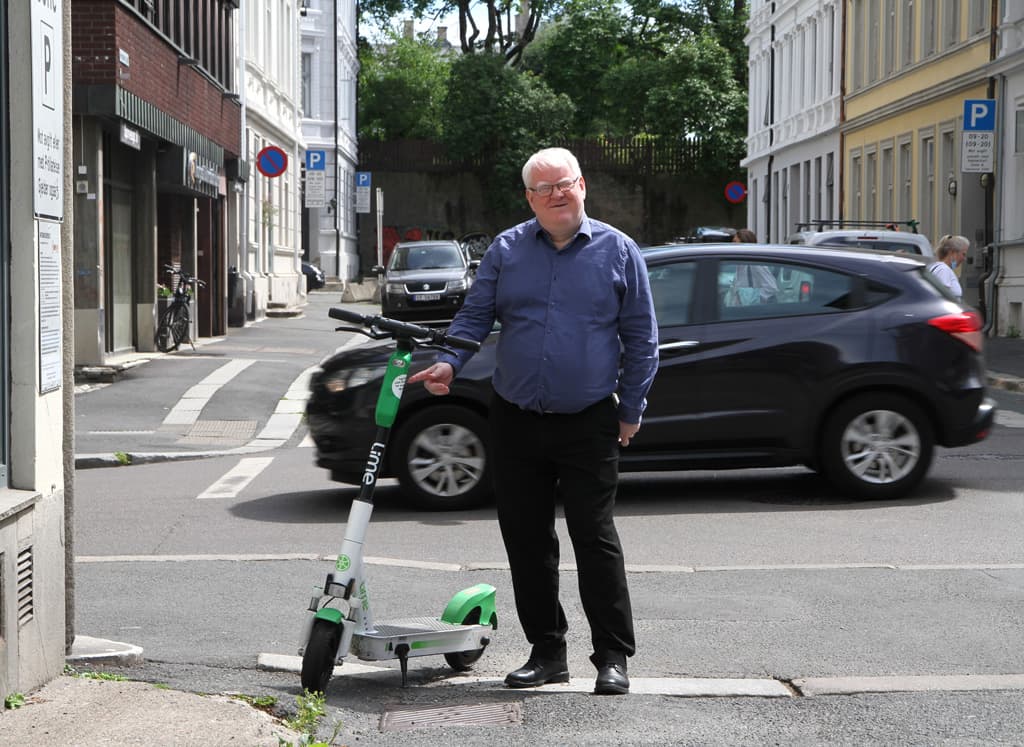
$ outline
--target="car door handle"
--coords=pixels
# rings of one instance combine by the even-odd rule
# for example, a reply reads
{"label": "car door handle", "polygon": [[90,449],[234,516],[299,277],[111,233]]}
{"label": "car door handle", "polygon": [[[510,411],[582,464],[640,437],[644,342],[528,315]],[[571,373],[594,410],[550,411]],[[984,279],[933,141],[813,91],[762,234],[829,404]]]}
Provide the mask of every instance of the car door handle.
{"label": "car door handle", "polygon": [[659,351],[662,351],[688,348],[697,346],[701,343],[696,340],[688,340],[684,341],[678,341],[661,344],[659,344]]}

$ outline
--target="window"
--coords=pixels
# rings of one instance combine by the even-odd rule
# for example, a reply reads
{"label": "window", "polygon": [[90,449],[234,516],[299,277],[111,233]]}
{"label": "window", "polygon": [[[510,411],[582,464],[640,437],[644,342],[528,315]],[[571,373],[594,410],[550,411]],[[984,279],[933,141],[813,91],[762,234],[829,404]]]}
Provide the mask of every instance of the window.
{"label": "window", "polygon": [[921,52],[924,59],[936,53],[936,40],[938,28],[937,8],[936,7],[938,0],[922,0],[923,4],[922,9],[922,47]]}
{"label": "window", "polygon": [[916,32],[915,19],[915,0],[902,0],[900,21],[901,39],[900,61],[903,68],[911,66],[915,61],[915,36]]}
{"label": "window", "polygon": [[310,53],[302,53],[301,58],[301,110],[304,118],[313,118],[312,105],[312,59],[313,55]]}
{"label": "window", "polygon": [[871,151],[866,154],[865,159],[865,182],[864,180],[865,192],[864,215],[866,220],[876,220],[877,214],[876,210],[877,200],[877,152]]}
{"label": "window", "polygon": [[956,180],[958,171],[956,161],[954,142],[955,133],[953,127],[951,126],[941,132],[941,173],[944,177],[940,183],[941,208],[939,216],[939,222],[938,233],[943,235],[955,233],[955,212],[956,203],[954,195],[950,191],[949,185]]}
{"label": "window", "polygon": [[866,56],[865,49],[865,0],[853,0],[852,12],[853,16],[853,27],[850,31],[851,39],[851,54],[849,58],[852,63],[852,88],[856,91],[864,86],[864,61]]}
{"label": "window", "polygon": [[1018,108],[1015,113],[1015,154],[1024,154],[1024,108]]}
{"label": "window", "polygon": [[853,308],[852,292],[853,282],[849,276],[816,267],[767,261],[750,261],[736,260],[722,260],[719,266],[718,278],[719,318],[723,321],[743,320],[836,312]]}
{"label": "window", "polygon": [[987,26],[987,20],[988,2],[985,0],[969,0],[969,34],[976,35],[984,32]]}
{"label": "window", "polygon": [[694,294],[695,270],[696,265],[695,261],[684,261],[671,264],[654,266],[648,269],[649,277],[656,315],[659,327],[665,327],[682,325],[690,323]]}
{"label": "window", "polygon": [[929,130],[929,134],[923,134],[920,141],[921,153],[921,178],[919,188],[920,220],[920,232],[930,237],[934,232],[934,217],[936,190],[935,137]]}
{"label": "window", "polygon": [[909,139],[901,142],[898,147],[899,193],[898,215],[894,216],[897,220],[905,220],[912,219],[912,188],[913,182],[912,173],[912,145]]}
{"label": "window", "polygon": [[960,0],[943,0],[943,19],[942,26],[943,48],[949,48],[955,45],[959,42],[960,32]]}
{"label": "window", "polygon": [[862,188],[862,158],[859,152],[851,155],[850,180],[850,210],[849,212],[851,220],[861,220],[863,199]]}
{"label": "window", "polygon": [[881,0],[869,0],[869,21],[867,51],[867,79],[869,83],[877,81],[879,77],[879,61],[880,53],[879,46],[881,39]]}
{"label": "window", "polygon": [[888,77],[892,75],[895,69],[896,51],[896,30],[897,26],[896,11],[896,0],[884,0],[884,25],[883,60],[883,76]]}
{"label": "window", "polygon": [[883,147],[881,154],[881,195],[880,214],[887,220],[901,218],[894,211],[895,204],[894,173],[894,153],[891,143]]}

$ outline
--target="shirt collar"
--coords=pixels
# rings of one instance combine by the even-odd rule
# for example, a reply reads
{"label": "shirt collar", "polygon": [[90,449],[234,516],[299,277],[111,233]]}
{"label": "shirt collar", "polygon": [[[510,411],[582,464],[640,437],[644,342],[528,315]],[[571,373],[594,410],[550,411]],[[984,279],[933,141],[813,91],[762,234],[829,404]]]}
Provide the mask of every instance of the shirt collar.
{"label": "shirt collar", "polygon": [[[574,235],[567,246],[571,245],[579,235],[585,236],[588,241],[592,239],[593,235],[593,228],[589,217],[584,213],[579,229]],[[548,243],[551,243],[550,239],[538,220],[534,217],[533,222],[534,224],[533,233],[539,240],[542,236],[548,239]]]}

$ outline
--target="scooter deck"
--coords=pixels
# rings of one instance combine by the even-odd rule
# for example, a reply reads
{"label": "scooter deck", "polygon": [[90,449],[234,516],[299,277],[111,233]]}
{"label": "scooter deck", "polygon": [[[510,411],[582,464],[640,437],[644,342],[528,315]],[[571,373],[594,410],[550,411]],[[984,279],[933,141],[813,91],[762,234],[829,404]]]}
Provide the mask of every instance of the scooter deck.
{"label": "scooter deck", "polygon": [[359,658],[365,660],[382,660],[398,658],[394,648],[401,644],[407,644],[409,657],[468,651],[485,648],[493,631],[488,625],[463,625],[444,622],[435,618],[421,617],[394,620],[384,623],[377,623],[373,631],[359,631],[354,634],[352,642],[352,652]]}

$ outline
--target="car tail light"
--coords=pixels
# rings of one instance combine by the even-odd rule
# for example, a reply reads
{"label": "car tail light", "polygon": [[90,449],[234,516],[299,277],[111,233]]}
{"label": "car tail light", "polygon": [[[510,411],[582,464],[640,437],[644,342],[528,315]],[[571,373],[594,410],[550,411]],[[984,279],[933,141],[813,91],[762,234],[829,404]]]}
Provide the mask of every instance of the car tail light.
{"label": "car tail light", "polygon": [[981,353],[983,345],[982,322],[980,315],[972,310],[958,313],[944,315],[927,320],[930,325],[960,340],[976,351]]}

